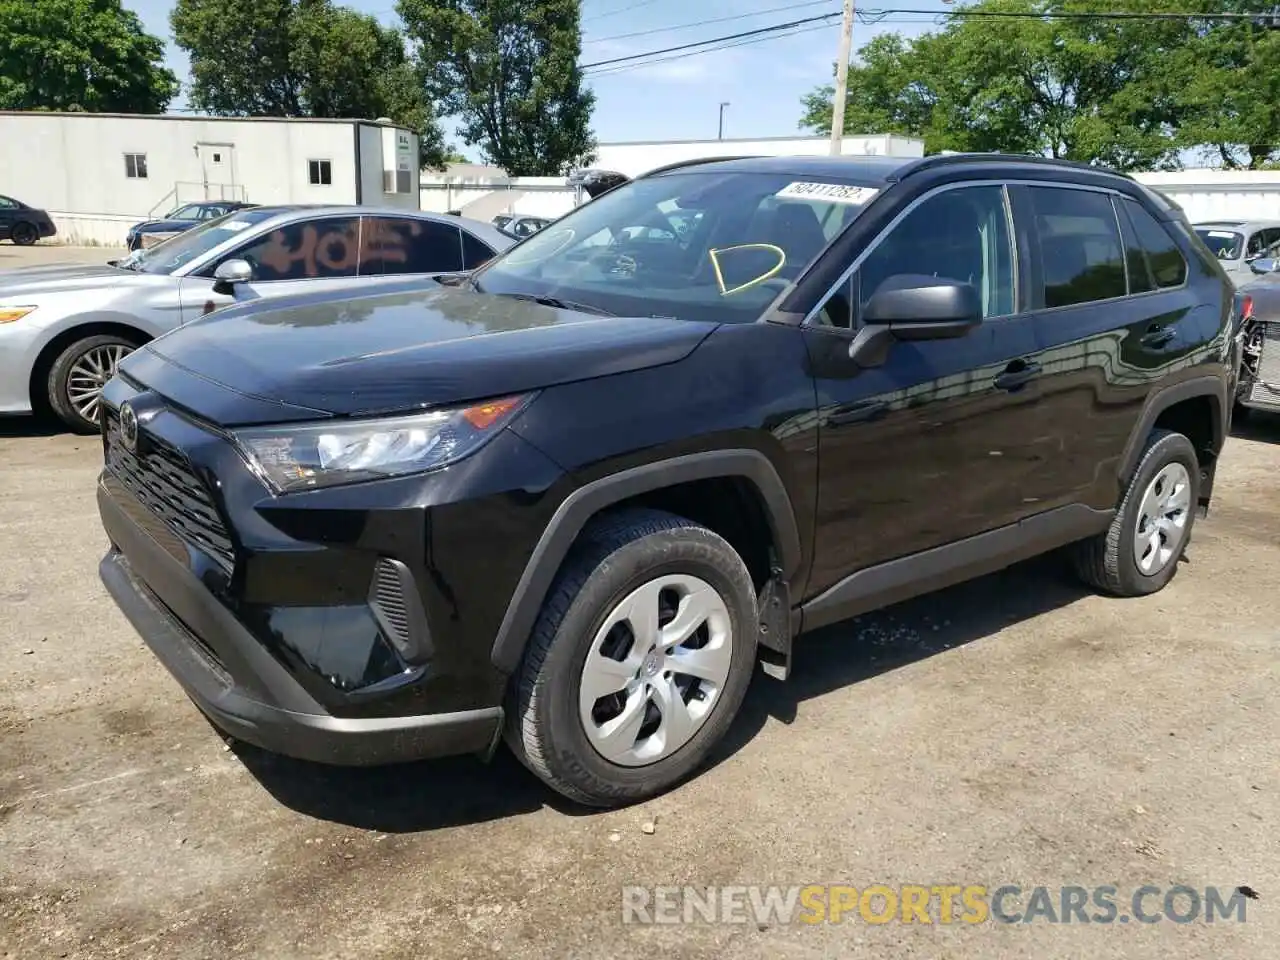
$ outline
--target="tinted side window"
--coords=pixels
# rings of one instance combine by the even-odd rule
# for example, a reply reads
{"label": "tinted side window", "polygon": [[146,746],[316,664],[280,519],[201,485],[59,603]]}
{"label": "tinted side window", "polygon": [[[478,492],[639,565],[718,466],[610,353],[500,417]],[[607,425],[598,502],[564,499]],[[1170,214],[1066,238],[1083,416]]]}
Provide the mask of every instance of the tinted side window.
{"label": "tinted side window", "polygon": [[975,286],[981,299],[984,317],[1008,316],[1014,312],[1013,262],[1004,192],[998,185],[946,190],[923,201],[884,237],[859,268],[856,287],[859,312],[863,309],[882,282],[896,274],[921,274],[961,281]]}
{"label": "tinted side window", "polygon": [[1116,218],[1109,195],[1083,190],[1032,186],[1028,190],[1034,217],[1034,226],[1041,250],[1043,269],[1043,302],[1045,307],[1056,307],[1126,296],[1125,267]]}
{"label": "tinted side window", "polygon": [[1150,274],[1147,257],[1135,232],[1133,221],[1129,215],[1135,205],[1127,200],[1116,208],[1121,213],[1120,224],[1129,281],[1128,293],[1133,294],[1148,292],[1155,289],[1155,285]]}
{"label": "tinted side window", "polygon": [[460,232],[456,226],[406,218],[365,218],[364,254],[361,270],[362,275],[397,275],[453,271],[462,269],[462,252]]}
{"label": "tinted side window", "polygon": [[356,276],[359,257],[359,219],[355,217],[340,217],[291,224],[273,231],[230,254],[230,258],[246,259],[253,268],[253,278],[255,282],[313,279]]}
{"label": "tinted side window", "polygon": [[486,262],[494,256],[495,252],[485,244],[469,233],[461,230],[463,251],[464,269],[472,269]]}
{"label": "tinted side window", "polygon": [[1145,254],[1156,285],[1163,288],[1181,285],[1186,279],[1187,266],[1181,251],[1167,231],[1148,211],[1137,202],[1126,200],[1125,205],[1139,242]]}

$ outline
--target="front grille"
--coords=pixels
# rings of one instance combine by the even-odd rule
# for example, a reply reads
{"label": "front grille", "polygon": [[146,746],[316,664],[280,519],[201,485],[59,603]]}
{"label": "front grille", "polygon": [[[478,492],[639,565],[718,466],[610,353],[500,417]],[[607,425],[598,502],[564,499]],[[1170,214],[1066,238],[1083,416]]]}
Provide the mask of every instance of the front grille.
{"label": "front grille", "polygon": [[143,456],[137,456],[126,449],[120,441],[118,411],[106,407],[106,467],[130,493],[178,536],[207,554],[229,572],[234,566],[234,547],[220,516],[204,485],[192,470],[185,456],[175,448],[159,439],[147,436],[148,449]]}

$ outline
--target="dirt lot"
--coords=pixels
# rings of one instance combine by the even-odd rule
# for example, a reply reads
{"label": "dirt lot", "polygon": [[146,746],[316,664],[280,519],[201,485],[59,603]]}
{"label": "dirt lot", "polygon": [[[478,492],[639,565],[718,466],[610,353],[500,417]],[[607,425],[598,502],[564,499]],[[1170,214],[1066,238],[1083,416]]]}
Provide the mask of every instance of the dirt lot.
{"label": "dirt lot", "polygon": [[[1275,955],[1280,884],[1280,741],[1276,608],[1280,577],[1280,420],[1242,429],[1224,454],[1213,515],[1199,522],[1188,560],[1167,592],[1141,601],[1112,601],[1080,591],[1053,561],[1040,561],[807,638],[787,685],[758,676],[739,721],[711,769],[667,797],[628,811],[586,814],[557,802],[503,753],[489,767],[468,759],[375,771],[326,770],[223,744],[109,602],[95,572],[106,545],[92,502],[98,443],[15,421],[0,421],[0,927],[0,957],[347,958],[610,957],[1150,957],[1257,958]],[[1123,914],[1128,892],[1141,886],[1250,887],[1247,922],[926,925],[894,923],[622,925],[621,885],[815,884],[1117,885]]]}

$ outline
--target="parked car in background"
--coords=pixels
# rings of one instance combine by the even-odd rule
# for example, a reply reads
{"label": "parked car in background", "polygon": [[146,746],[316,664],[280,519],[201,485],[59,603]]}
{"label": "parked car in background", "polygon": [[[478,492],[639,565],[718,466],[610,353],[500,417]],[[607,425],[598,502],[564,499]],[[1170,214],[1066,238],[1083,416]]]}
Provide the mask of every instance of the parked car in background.
{"label": "parked car in background", "polygon": [[255,206],[248,203],[224,201],[192,202],[179,206],[160,219],[136,224],[131,227],[126,238],[126,247],[131,251],[156,245],[205,221],[215,219],[230,212]]}
{"label": "parked car in background", "polygon": [[1217,220],[1197,223],[1193,225],[1195,232],[1215,256],[1236,286],[1252,281],[1251,263],[1258,258],[1273,256],[1280,247],[1280,221],[1264,220],[1253,221],[1235,220]]}
{"label": "parked car in background", "polygon": [[1235,398],[1238,416],[1253,410],[1280,413],[1280,260],[1272,258],[1259,258],[1250,265],[1256,277],[1238,288],[1237,310],[1241,318],[1239,337],[1242,345],[1242,365]]}
{"label": "parked car in background", "polygon": [[223,306],[312,290],[348,288],[354,293],[391,280],[472,269],[516,243],[514,239],[483,222],[413,211],[364,207],[260,206],[238,210],[205,222],[161,244],[100,265],[55,265],[0,272],[0,414],[22,414],[49,407],[73,430],[89,433],[98,429],[98,396],[122,359],[143,343]]}
{"label": "parked car in background", "polygon": [[518,239],[522,239],[544,228],[554,220],[548,218],[525,215],[498,215],[493,218],[492,222],[498,229]]}
{"label": "parked car in background", "polygon": [[1182,216],[1132,179],[1091,167],[1019,156],[773,157],[681,163],[609,190],[452,285],[230,308],[137,350],[103,391],[105,460],[96,495],[109,546],[98,569],[108,592],[193,700],[224,733],[274,751],[323,762],[370,764],[493,750],[501,739],[550,787],[581,803],[607,806],[644,801],[689,777],[722,743],[758,666],[785,681],[800,634],[1066,546],[1083,581],[1112,596],[1154,595],[1176,575],[1198,511],[1209,509],[1238,367],[1233,287]]}
{"label": "parked car in background", "polygon": [[57,232],[56,226],[46,211],[32,207],[14,198],[0,195],[0,240],[8,239],[17,245],[25,246],[33,244],[39,239],[53,237]]}

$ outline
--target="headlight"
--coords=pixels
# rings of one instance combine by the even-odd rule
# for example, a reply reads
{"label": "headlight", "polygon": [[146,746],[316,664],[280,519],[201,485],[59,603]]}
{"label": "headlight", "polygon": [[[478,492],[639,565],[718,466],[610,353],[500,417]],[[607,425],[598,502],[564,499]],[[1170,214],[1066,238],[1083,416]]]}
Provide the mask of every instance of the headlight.
{"label": "headlight", "polygon": [[279,492],[313,489],[427,471],[449,464],[475,451],[513,419],[531,397],[526,395],[496,399],[463,407],[454,407],[413,415],[371,420],[342,420],[236,431],[235,438],[250,464]]}
{"label": "headlight", "polygon": [[0,324],[16,321],[27,315],[35,310],[36,306],[20,306],[18,307],[0,307]]}

